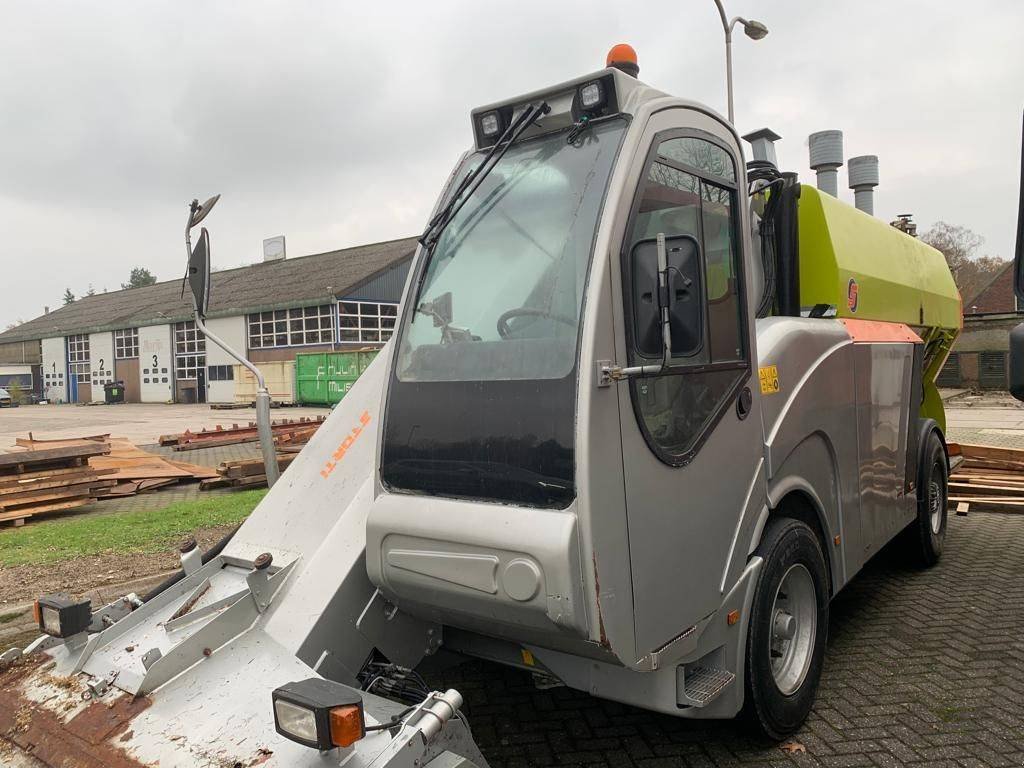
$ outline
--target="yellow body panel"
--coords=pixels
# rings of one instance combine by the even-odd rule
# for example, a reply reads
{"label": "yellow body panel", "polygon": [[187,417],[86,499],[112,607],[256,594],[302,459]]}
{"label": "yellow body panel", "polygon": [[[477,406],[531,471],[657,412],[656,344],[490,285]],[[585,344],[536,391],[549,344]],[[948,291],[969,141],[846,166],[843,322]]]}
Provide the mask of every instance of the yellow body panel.
{"label": "yellow body panel", "polygon": [[908,326],[957,330],[961,327],[959,294],[945,260],[939,251],[885,223],[808,185],[802,185],[799,203],[799,270],[801,305],[806,308],[819,304],[834,305],[839,317],[904,323]]}
{"label": "yellow body panel", "polygon": [[963,325],[960,296],[944,257],[939,251],[876,218],[808,185],[802,185],[798,210],[800,299],[803,309],[822,304],[834,306],[838,317],[901,323],[914,327],[926,342],[925,368],[923,372],[921,416],[933,418],[945,430],[944,408],[934,381]]}

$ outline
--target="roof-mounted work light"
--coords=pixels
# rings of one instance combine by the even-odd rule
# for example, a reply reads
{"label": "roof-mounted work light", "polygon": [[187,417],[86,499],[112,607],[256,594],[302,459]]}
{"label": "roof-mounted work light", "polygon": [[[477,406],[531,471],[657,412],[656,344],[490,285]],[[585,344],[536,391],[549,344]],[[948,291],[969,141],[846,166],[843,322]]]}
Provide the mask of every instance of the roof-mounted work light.
{"label": "roof-mounted work light", "polygon": [[502,120],[501,115],[497,110],[483,114],[480,118],[480,131],[483,136],[487,138],[493,138],[498,136],[502,129]]}
{"label": "roof-mounted work light", "polygon": [[68,638],[86,631],[91,623],[92,617],[90,600],[76,600],[64,594],[55,594],[41,596],[34,604],[33,612],[40,631],[53,637]]}
{"label": "roof-mounted work light", "polygon": [[595,110],[603,107],[606,101],[605,90],[601,81],[597,80],[586,84],[580,87],[579,92],[579,102],[581,107],[587,110]]}
{"label": "roof-mounted work light", "polygon": [[276,731],[283,736],[305,746],[325,751],[338,747],[348,747],[365,736],[365,727],[362,698],[357,691],[339,683],[319,678],[312,678],[297,682],[289,683],[274,690],[272,696]]}

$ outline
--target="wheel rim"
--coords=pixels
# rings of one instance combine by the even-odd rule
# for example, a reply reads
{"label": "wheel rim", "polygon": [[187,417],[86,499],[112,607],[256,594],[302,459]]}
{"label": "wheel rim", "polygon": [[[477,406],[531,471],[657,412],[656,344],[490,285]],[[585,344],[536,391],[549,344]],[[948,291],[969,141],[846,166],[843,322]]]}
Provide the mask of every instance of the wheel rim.
{"label": "wheel rim", "polygon": [[777,588],[770,615],[772,624],[769,645],[772,674],[776,685],[783,694],[790,695],[802,685],[810,666],[816,635],[817,613],[817,602],[812,576],[803,564],[793,564],[786,573]]}
{"label": "wheel rim", "polygon": [[928,490],[929,496],[928,500],[929,508],[931,529],[933,534],[938,535],[940,532],[942,524],[943,500],[942,485],[938,478],[942,470],[937,463],[933,468]]}

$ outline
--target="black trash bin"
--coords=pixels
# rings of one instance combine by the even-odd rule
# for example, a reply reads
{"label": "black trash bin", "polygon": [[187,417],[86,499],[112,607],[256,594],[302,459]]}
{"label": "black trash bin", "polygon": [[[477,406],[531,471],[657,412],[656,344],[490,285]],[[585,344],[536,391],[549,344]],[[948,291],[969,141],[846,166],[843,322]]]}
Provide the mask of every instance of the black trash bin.
{"label": "black trash bin", "polygon": [[119,381],[104,384],[105,396],[105,403],[109,404],[120,403],[124,403],[125,399],[125,391],[123,382]]}

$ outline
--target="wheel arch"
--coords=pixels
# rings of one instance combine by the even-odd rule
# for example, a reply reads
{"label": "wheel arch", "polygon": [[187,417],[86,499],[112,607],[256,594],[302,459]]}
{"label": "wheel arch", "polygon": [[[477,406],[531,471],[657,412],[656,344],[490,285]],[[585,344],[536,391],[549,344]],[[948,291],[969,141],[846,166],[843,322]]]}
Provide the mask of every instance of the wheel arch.
{"label": "wheel arch", "polygon": [[942,445],[946,460],[947,474],[950,468],[949,449],[945,434],[941,426],[935,419],[928,417],[922,417],[918,419],[918,448],[917,467],[920,471],[920,465],[923,460],[924,450],[928,437],[934,432],[938,437]]}
{"label": "wheel arch", "polygon": [[753,553],[759,545],[767,522],[774,517],[789,517],[801,520],[811,527],[818,538],[830,577],[832,594],[836,594],[845,582],[844,562],[842,556],[836,557],[830,542],[837,533],[841,533],[843,517],[841,507],[843,480],[840,476],[836,446],[829,435],[820,429],[807,435],[795,445],[782,462],[767,485],[767,505],[753,532],[749,546],[749,553]]}
{"label": "wheel arch", "polygon": [[791,477],[777,486],[778,493],[768,510],[753,542],[752,551],[759,546],[765,528],[772,519],[779,518],[796,519],[806,524],[814,533],[819,543],[830,578],[832,596],[838,591],[839,582],[833,561],[832,552],[829,543],[831,539],[831,530],[821,501],[814,489],[807,483],[799,478]]}

